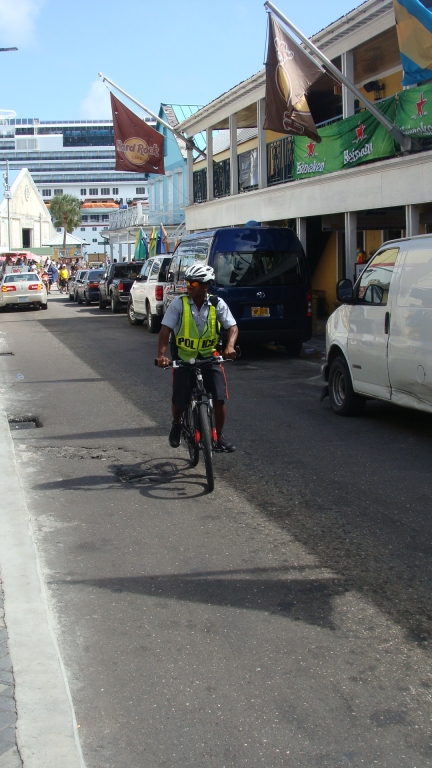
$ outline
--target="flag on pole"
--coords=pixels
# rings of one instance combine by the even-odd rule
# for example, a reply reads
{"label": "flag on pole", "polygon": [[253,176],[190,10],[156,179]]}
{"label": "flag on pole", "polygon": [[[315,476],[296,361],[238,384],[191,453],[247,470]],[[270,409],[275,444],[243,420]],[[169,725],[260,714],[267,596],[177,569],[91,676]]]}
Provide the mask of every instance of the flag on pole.
{"label": "flag on pole", "polygon": [[432,9],[432,0],[393,0],[400,54],[404,75],[402,85],[414,85],[432,79]]}
{"label": "flag on pole", "polygon": [[269,14],[269,37],[266,67],[266,115],[264,129],[291,135],[302,135],[310,138],[317,142],[321,141],[306,99],[306,93],[310,86],[324,71],[312,58],[309,54],[298,45],[277,22],[273,14]]}
{"label": "flag on pole", "polygon": [[164,254],[169,253],[169,245],[166,232],[162,224],[161,224],[157,235],[156,254]]}
{"label": "flag on pole", "polygon": [[147,244],[145,235],[142,229],[140,228],[137,233],[134,255],[133,260],[136,261],[141,260],[145,260],[149,257],[149,252]]}
{"label": "flag on pole", "polygon": [[114,139],[116,159],[115,169],[130,172],[164,174],[164,136],[147,124],[130,110],[111,93],[111,102],[114,130]]}
{"label": "flag on pole", "polygon": [[156,254],[157,238],[157,232],[155,227],[153,227],[150,238],[149,245],[149,255],[151,256],[155,256]]}

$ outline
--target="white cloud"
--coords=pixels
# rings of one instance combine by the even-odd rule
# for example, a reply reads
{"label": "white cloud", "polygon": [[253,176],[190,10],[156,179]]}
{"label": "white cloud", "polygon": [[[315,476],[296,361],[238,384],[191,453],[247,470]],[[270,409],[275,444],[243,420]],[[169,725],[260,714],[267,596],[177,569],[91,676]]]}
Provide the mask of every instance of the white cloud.
{"label": "white cloud", "polygon": [[6,47],[24,45],[31,43],[34,37],[35,29],[35,20],[46,0],[0,0],[0,37],[2,46]]}
{"label": "white cloud", "polygon": [[110,93],[106,85],[99,79],[92,82],[87,95],[80,103],[80,110],[82,118],[87,119],[96,119],[111,118],[112,115],[110,101]]}

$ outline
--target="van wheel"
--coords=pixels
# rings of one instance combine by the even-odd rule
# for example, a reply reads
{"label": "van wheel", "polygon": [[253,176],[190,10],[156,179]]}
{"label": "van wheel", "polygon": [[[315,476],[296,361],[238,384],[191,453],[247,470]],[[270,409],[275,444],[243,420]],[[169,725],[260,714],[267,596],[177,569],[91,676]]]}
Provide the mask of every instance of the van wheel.
{"label": "van wheel", "polygon": [[365,398],[356,394],[353,389],[350,373],[345,359],[341,357],[337,357],[331,364],[329,374],[329,396],[332,409],[335,414],[343,416],[359,416],[363,411],[365,403]]}
{"label": "van wheel", "polygon": [[146,308],[147,314],[147,328],[150,333],[155,334],[160,331],[161,323],[162,318],[158,315],[152,314],[151,311],[150,306],[147,302]]}

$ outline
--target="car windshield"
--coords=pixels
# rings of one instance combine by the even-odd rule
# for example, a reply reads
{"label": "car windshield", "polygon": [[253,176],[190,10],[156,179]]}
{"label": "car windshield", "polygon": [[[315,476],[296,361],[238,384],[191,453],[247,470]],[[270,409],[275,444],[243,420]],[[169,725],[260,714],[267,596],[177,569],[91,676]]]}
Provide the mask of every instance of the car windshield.
{"label": "car windshield", "polygon": [[15,274],[5,276],[4,281],[6,283],[11,283],[20,281],[31,282],[39,281],[40,279],[38,275],[34,273],[21,273]]}
{"label": "car windshield", "polygon": [[300,252],[286,251],[271,251],[259,252],[235,251],[227,253],[215,253],[214,265],[216,285],[231,287],[274,286],[282,286],[303,284],[305,279]]}
{"label": "car windshield", "polygon": [[100,278],[104,273],[104,271],[102,270],[93,270],[95,271],[90,271],[88,274],[88,280],[94,280]]}

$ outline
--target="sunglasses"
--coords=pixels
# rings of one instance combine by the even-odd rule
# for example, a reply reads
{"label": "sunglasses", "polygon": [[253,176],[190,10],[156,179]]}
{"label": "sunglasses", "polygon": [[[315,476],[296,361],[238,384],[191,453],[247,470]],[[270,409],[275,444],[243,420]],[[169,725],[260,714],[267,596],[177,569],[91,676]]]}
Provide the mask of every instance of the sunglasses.
{"label": "sunglasses", "polygon": [[199,281],[193,280],[186,280],[186,282],[187,286],[192,287],[196,287],[201,284]]}

